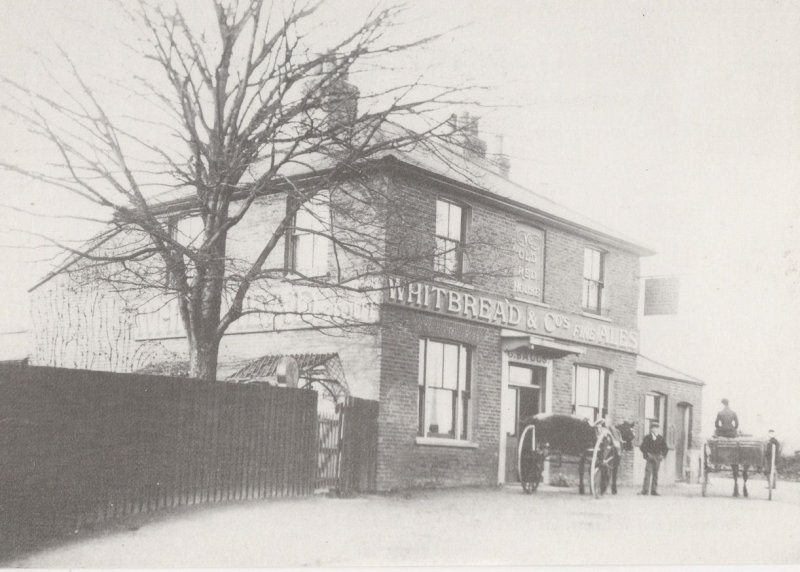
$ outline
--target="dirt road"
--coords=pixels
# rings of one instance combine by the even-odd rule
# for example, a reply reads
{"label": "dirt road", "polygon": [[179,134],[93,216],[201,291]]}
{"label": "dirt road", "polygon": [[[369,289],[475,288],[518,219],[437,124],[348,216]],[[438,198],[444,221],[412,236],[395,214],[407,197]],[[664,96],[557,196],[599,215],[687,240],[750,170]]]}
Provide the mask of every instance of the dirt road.
{"label": "dirt road", "polygon": [[730,480],[714,479],[709,496],[702,499],[698,485],[664,488],[660,497],[640,497],[631,489],[622,490],[618,496],[596,500],[578,495],[572,490],[546,488],[529,497],[514,488],[424,491],[405,496],[372,496],[353,499],[316,498],[269,501],[198,509],[160,516],[148,522],[131,522],[120,528],[28,556],[5,565],[32,567],[226,567],[406,565],[676,564],[800,564],[800,483],[779,483],[775,500],[768,502],[764,480],[750,481],[750,499],[732,499]]}

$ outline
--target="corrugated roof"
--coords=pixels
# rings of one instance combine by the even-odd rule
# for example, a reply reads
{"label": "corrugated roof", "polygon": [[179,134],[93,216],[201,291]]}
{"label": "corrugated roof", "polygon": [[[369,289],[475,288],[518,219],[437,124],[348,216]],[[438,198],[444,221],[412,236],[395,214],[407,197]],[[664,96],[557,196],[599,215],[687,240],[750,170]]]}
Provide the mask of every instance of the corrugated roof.
{"label": "corrugated roof", "polygon": [[287,355],[283,354],[267,355],[252,361],[236,372],[228,377],[232,380],[241,380],[260,379],[275,376],[278,363],[284,357],[293,357],[297,362],[301,376],[308,377],[319,376],[320,372],[315,369],[323,365],[325,371],[322,376],[334,380],[346,385],[346,382],[343,369],[337,353],[330,353],[316,354],[310,353],[308,354],[295,354]]}
{"label": "corrugated roof", "polygon": [[661,377],[697,384],[706,384],[698,378],[682,372],[651,359],[641,355],[637,355],[637,372],[646,375]]}

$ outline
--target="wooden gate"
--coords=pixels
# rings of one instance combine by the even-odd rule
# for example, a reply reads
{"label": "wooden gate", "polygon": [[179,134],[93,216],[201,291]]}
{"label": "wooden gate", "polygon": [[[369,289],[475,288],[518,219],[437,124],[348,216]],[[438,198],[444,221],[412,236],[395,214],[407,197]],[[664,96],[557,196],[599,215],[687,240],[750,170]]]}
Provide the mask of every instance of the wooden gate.
{"label": "wooden gate", "polygon": [[334,489],[338,487],[338,483],[341,453],[341,443],[342,415],[340,411],[331,416],[323,414],[319,415],[318,430],[318,467],[316,485],[316,489]]}
{"label": "wooden gate", "polygon": [[374,491],[376,487],[377,465],[378,402],[358,398],[348,397],[337,409],[337,414],[332,417],[321,415],[319,419],[319,425],[317,489],[327,489],[336,491],[339,495],[348,495],[360,492]]}

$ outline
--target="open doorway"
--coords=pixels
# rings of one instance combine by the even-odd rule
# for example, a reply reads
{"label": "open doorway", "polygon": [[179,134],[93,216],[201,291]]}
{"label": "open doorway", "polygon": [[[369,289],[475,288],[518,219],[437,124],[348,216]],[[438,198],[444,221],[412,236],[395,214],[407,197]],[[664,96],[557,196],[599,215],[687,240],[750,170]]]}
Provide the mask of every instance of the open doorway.
{"label": "open doorway", "polygon": [[516,462],[517,454],[518,439],[522,429],[521,423],[525,418],[543,411],[546,374],[547,368],[538,366],[510,364],[508,372],[508,386],[503,400],[504,404],[502,422],[502,429],[506,435],[505,466],[505,482],[518,482]]}

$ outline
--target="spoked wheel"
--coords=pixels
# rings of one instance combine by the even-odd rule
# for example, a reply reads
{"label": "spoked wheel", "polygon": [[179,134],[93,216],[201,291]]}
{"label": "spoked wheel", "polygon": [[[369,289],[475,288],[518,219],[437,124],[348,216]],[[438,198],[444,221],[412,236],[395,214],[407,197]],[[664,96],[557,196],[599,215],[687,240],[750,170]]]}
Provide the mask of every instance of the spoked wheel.
{"label": "spoked wheel", "polygon": [[596,499],[605,493],[611,471],[611,465],[615,458],[616,453],[611,436],[605,431],[598,436],[592,452],[592,459],[590,471],[590,492]]}
{"label": "spoked wheel", "polygon": [[705,497],[707,493],[707,491],[709,480],[709,472],[708,468],[709,464],[709,448],[707,442],[703,447],[703,463],[702,467],[703,471],[702,492],[702,496]]}
{"label": "spoked wheel", "polygon": [[771,459],[769,471],[768,476],[768,499],[772,501],[773,495],[773,491],[776,486],[777,475],[776,464],[776,447],[774,443],[770,443],[771,451]]}
{"label": "spoked wheel", "polygon": [[536,450],[535,426],[531,425],[525,428],[520,436],[518,447],[518,474],[523,491],[527,494],[535,492],[540,484],[541,478],[540,456]]}

